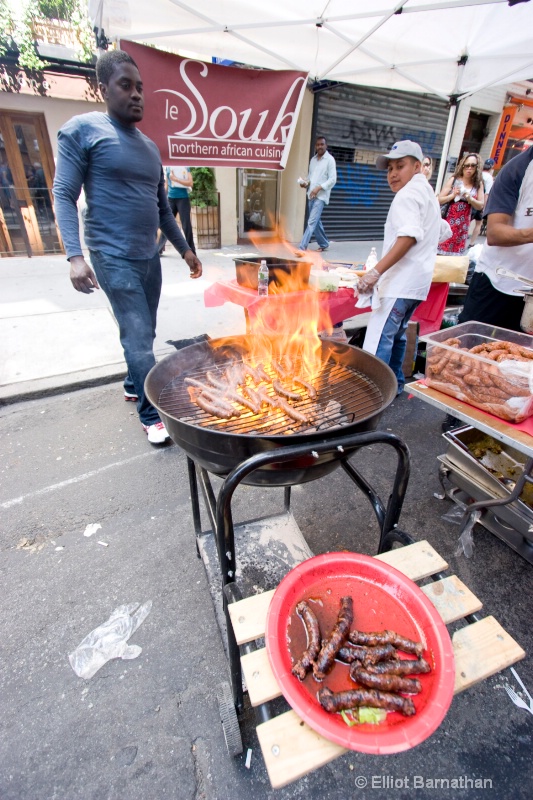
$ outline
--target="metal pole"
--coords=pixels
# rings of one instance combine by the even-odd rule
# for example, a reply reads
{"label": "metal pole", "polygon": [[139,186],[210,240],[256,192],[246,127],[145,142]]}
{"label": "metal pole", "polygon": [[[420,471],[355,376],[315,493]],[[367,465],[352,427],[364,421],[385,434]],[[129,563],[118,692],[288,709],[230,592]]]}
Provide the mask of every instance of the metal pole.
{"label": "metal pole", "polygon": [[436,193],[438,194],[441,190],[445,175],[450,143],[454,125],[458,104],[455,98],[451,98],[451,103],[445,135],[442,152],[436,183]]}

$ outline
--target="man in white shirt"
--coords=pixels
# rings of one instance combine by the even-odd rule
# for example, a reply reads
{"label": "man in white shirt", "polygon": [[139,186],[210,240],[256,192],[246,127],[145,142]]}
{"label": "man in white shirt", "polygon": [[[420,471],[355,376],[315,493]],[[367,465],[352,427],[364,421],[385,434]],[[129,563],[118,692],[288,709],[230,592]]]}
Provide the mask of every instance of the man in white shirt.
{"label": "man in white shirt", "polygon": [[395,195],[387,216],[384,231],[383,255],[376,266],[359,280],[357,290],[361,295],[373,291],[371,316],[362,348],[376,355],[391,367],[398,381],[398,395],[402,391],[405,381],[402,368],[406,347],[406,328],[415,309],[427,297],[432,279],[438,242],[450,236],[450,228],[441,217],[439,204],[429,183],[421,171],[423,155],[419,144],[410,140],[403,140],[394,144],[390,152],[377,158],[376,167],[387,171],[388,184]]}
{"label": "man in white shirt", "polygon": [[308,188],[308,222],[298,249],[295,253],[298,257],[302,256],[304,251],[308,248],[311,239],[314,234],[319,245],[318,250],[322,252],[329,248],[329,243],[321,219],[324,206],[329,204],[330,195],[337,179],[335,159],[327,150],[326,137],[318,136],[315,143],[315,155],[310,161],[307,179],[298,181],[303,188]]}
{"label": "man in white shirt", "polygon": [[485,211],[487,218],[487,239],[477,263],[459,320],[465,322],[473,320],[520,332],[520,320],[523,309],[523,296],[515,291],[526,288],[520,282],[499,274],[497,270],[503,268],[518,275],[533,279],[533,148],[529,148],[509,161],[500,171],[494,183]]}

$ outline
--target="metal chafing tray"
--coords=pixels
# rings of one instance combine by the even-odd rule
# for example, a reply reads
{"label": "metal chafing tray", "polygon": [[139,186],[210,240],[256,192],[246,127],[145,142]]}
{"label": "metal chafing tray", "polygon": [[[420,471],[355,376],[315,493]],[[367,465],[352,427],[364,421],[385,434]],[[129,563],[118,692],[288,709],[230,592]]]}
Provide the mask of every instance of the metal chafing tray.
{"label": "metal chafing tray", "polygon": [[[453,498],[468,504],[473,501],[480,502],[509,497],[519,474],[495,473],[482,464],[480,458],[476,458],[469,449],[469,445],[483,444],[488,439],[487,435],[474,428],[468,426],[442,435],[447,444],[446,454],[437,457],[447,479],[460,491]],[[483,526],[504,541],[527,560],[533,564],[533,508],[521,499],[500,505],[483,509],[480,521]],[[513,472],[523,471],[526,459],[523,454],[509,446],[493,440],[504,453],[510,457],[509,461],[518,465],[514,468]]]}
{"label": "metal chafing tray", "polygon": [[[510,495],[516,480],[525,467],[526,457],[517,450],[510,446],[497,441],[486,434],[471,426],[466,426],[447,433],[442,436],[447,443],[446,456],[450,461],[469,474],[493,493],[493,497],[504,497]],[[508,465],[487,448],[487,456],[492,455],[493,469],[483,464],[481,458],[474,455],[471,448],[481,447],[490,440],[502,454],[508,456]],[[533,507],[520,499],[519,504],[521,512],[532,516],[533,523]]]}

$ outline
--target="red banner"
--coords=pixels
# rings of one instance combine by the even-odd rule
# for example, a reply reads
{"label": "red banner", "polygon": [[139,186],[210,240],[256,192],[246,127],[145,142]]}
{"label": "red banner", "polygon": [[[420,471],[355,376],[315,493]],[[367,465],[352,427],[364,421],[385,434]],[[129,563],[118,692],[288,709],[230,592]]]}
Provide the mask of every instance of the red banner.
{"label": "red banner", "polygon": [[274,71],[228,67],[181,57],[128,41],[122,41],[120,46],[136,61],[144,84],[145,106],[144,119],[138,127],[158,145],[164,165],[239,167],[263,167],[267,169],[283,169],[286,163],[306,84],[307,73],[293,71]]}

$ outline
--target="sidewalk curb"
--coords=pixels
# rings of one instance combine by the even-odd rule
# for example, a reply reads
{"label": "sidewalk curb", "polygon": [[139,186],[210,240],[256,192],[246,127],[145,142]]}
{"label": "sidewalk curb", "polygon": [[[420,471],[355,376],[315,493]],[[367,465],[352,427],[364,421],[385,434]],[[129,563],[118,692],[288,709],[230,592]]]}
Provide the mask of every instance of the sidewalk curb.
{"label": "sidewalk curb", "polygon": [[58,376],[33,380],[25,381],[0,387],[0,407],[6,406],[24,401],[62,394],[81,389],[94,387],[108,384],[123,380],[125,373],[125,365],[114,365],[108,368],[96,368],[89,371],[85,374],[76,373],[59,377],[66,379],[64,383],[58,384]]}
{"label": "sidewalk curb", "polygon": [[[116,363],[92,368],[83,371],[28,380],[0,386],[0,407],[2,407],[24,401],[62,394],[82,389],[105,385],[123,380],[127,371],[125,362]],[[167,343],[167,347],[159,348],[155,353],[156,363],[174,352],[176,347]]]}

